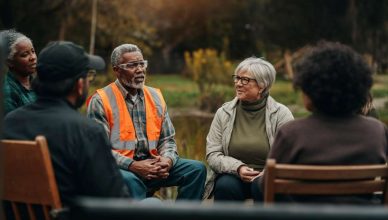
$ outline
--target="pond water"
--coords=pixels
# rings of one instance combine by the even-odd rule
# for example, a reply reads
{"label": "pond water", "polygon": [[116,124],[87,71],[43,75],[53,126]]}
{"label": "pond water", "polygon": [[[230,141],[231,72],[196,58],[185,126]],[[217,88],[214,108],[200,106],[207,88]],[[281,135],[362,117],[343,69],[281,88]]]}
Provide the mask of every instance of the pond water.
{"label": "pond water", "polygon": [[[176,133],[175,137],[177,145],[179,156],[183,158],[190,159],[198,160],[203,162],[206,164],[205,160],[206,146],[206,138],[213,118],[212,115],[207,115],[192,113],[187,113],[182,114],[182,111],[178,113],[172,110],[169,113],[175,129]],[[175,199],[177,195],[177,187],[165,187],[156,192],[156,196],[165,199]]]}
{"label": "pond water", "polygon": [[[175,114],[171,114],[171,119],[174,125],[176,132],[176,137],[175,135],[179,155],[184,158],[191,159],[199,160],[205,162],[206,144],[206,137],[208,133],[211,123],[213,119],[213,115],[193,114]],[[388,121],[384,121],[387,125],[388,125]]]}
{"label": "pond water", "polygon": [[206,138],[213,118],[208,116],[179,115],[181,116],[172,116],[171,119],[174,125],[176,132],[176,137],[175,135],[179,155],[184,158],[205,161],[206,143]]}

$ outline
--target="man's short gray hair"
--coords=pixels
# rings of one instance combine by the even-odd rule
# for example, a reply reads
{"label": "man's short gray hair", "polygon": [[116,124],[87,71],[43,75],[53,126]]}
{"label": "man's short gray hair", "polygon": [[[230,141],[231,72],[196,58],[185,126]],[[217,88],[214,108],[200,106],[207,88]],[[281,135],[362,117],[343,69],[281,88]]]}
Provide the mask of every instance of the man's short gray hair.
{"label": "man's short gray hair", "polygon": [[4,41],[5,51],[5,56],[6,56],[8,60],[13,60],[15,55],[17,51],[15,46],[21,42],[28,42],[32,44],[32,40],[23,34],[14,30],[15,29],[11,29],[9,30],[5,30],[0,32],[0,35]]}
{"label": "man's short gray hair", "polygon": [[236,75],[241,72],[245,72],[251,73],[256,80],[259,86],[263,88],[264,88],[262,94],[265,95],[268,93],[275,80],[276,76],[276,71],[272,64],[262,58],[250,57],[241,62],[237,67],[235,71]]}
{"label": "man's short gray hair", "polygon": [[123,54],[133,52],[138,52],[142,53],[142,52],[136,45],[132,44],[122,44],[114,49],[111,56],[111,64],[113,67],[118,65]]}

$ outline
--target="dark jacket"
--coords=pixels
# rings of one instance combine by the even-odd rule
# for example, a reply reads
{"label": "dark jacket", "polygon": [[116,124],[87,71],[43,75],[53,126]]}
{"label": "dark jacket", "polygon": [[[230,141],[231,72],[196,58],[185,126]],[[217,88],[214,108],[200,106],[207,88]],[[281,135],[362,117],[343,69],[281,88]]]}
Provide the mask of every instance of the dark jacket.
{"label": "dark jacket", "polygon": [[[34,102],[36,99],[36,95],[34,91],[29,89],[27,89],[17,80],[13,72],[8,71],[8,72],[5,76],[3,86],[4,109],[4,115],[5,115],[19,107]],[[29,78],[32,80],[32,77]]]}
{"label": "dark jacket", "polygon": [[8,114],[4,120],[4,139],[11,139],[34,140],[37,135],[44,135],[47,140],[61,199],[64,205],[68,204],[74,196],[117,197],[129,197],[128,190],[124,184],[122,177],[111,153],[111,148],[106,135],[102,127],[93,121],[81,115],[66,101],[60,99],[46,98],[39,98],[35,103],[24,106]]}

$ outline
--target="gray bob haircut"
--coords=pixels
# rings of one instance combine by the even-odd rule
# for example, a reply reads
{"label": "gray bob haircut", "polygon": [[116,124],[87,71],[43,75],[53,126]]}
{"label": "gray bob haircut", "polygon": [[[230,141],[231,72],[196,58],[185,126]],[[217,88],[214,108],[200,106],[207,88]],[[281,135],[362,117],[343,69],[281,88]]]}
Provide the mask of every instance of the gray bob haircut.
{"label": "gray bob haircut", "polygon": [[14,30],[15,29],[11,29],[9,30],[5,30],[0,32],[0,35],[4,41],[4,45],[5,55],[8,60],[13,60],[14,57],[17,51],[15,46],[21,42],[28,42],[32,44],[32,40],[23,34]]}
{"label": "gray bob haircut", "polygon": [[262,58],[250,57],[251,58],[247,58],[238,65],[235,71],[235,75],[236,75],[241,72],[245,72],[245,71],[251,74],[255,78],[257,82],[260,87],[264,88],[263,92],[261,93],[264,94],[264,95],[268,93],[275,80],[276,76],[276,71],[272,64]]}
{"label": "gray bob haircut", "polygon": [[113,67],[118,65],[123,54],[133,52],[138,52],[142,53],[142,52],[136,45],[132,44],[122,44],[114,49],[111,56],[111,64]]}

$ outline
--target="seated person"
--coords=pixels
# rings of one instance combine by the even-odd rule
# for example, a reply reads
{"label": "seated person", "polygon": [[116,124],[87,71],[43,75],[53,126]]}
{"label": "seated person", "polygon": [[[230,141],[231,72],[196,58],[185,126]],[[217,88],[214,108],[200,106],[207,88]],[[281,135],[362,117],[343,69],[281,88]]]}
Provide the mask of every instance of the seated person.
{"label": "seated person", "polygon": [[275,80],[276,72],[272,64],[260,58],[251,57],[246,59],[238,65],[232,78],[236,92],[236,97],[231,101],[224,104],[217,112],[214,118],[207,137],[206,156],[209,165],[212,171],[212,175],[206,185],[205,198],[209,198],[214,190],[214,200],[237,200],[242,201],[247,198],[251,198],[251,182],[262,170],[265,164],[266,158],[273,141],[275,134],[280,127],[287,122],[293,120],[292,114],[288,108],[277,102],[269,95],[271,87]]}
{"label": "seated person", "polygon": [[0,35],[3,41],[4,55],[6,60],[5,62],[8,68],[8,72],[6,73],[3,86],[4,102],[4,115],[19,107],[33,102],[36,100],[36,96],[31,87],[31,83],[33,76],[36,72],[36,68],[37,58],[34,47],[30,39],[21,33],[11,30],[7,30],[0,32]]}
{"label": "seated person", "polygon": [[95,72],[89,72],[90,69],[102,69],[105,64],[100,57],[87,55],[82,47],[70,42],[52,42],[43,49],[39,55],[37,67],[38,73],[32,85],[38,96],[37,101],[19,108],[9,113],[4,120],[4,139],[34,140],[37,135],[44,135],[47,140],[60,196],[63,205],[67,207],[76,196],[105,197],[129,197],[129,193],[113,157],[110,153],[110,144],[101,125],[83,116],[76,111],[83,104],[86,98],[90,81],[94,78]]}
{"label": "seated person", "polygon": [[161,187],[178,186],[178,192],[177,199],[188,200],[200,200],[203,194],[206,175],[206,168],[202,162],[178,157],[175,139],[175,130],[168,114],[166,103],[159,89],[145,86],[146,71],[148,63],[143,57],[141,50],[134,44],[124,44],[115,48],[112,53],[111,60],[112,67],[117,79],[112,83],[98,90],[92,97],[88,109],[88,116],[104,126],[105,130],[105,136],[110,138],[113,153],[132,196],[136,199],[145,199],[148,189]]}
{"label": "seated person", "polygon": [[[387,128],[384,124],[372,117],[364,117],[358,113],[368,100],[368,96],[372,83],[372,74],[369,68],[360,55],[347,46],[337,43],[323,42],[313,49],[298,66],[294,79],[294,86],[301,89],[305,108],[312,112],[310,116],[290,122],[279,129],[268,157],[275,159],[277,163],[316,165],[350,165],[383,164],[387,163],[388,133]],[[311,203],[371,203],[375,202],[372,195],[368,196],[353,195],[349,196],[285,196],[293,201]],[[263,175],[255,180],[254,197],[257,202],[262,200]]]}

